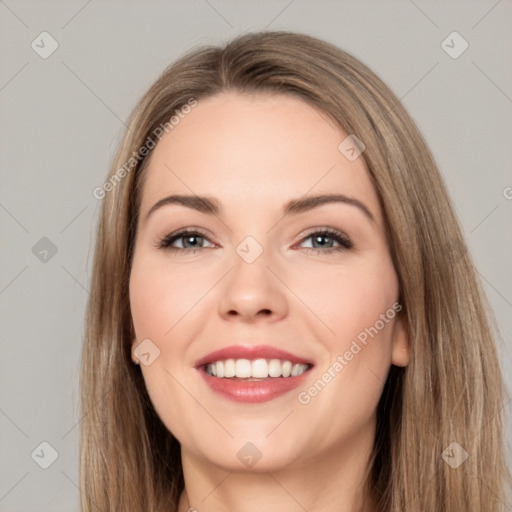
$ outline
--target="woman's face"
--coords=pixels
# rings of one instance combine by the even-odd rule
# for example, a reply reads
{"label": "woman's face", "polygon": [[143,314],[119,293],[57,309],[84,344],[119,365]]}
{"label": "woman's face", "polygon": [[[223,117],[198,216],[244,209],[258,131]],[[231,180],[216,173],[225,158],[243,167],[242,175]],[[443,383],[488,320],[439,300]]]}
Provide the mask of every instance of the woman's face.
{"label": "woman's face", "polygon": [[[348,137],[329,118],[298,98],[287,95],[249,95],[227,92],[199,101],[159,143],[153,151],[143,192],[130,283],[130,300],[135,332],[133,344],[153,406],[165,425],[181,443],[183,454],[236,472],[252,466],[263,471],[313,461],[325,454],[347,454],[373,441],[376,409],[391,364],[402,366],[408,363],[408,339],[398,302],[398,282],[386,242],[381,208],[365,164]],[[154,204],[172,195],[187,196],[189,205],[170,200],[153,209]],[[342,200],[313,203],[308,198],[337,194]],[[209,203],[198,201],[205,196],[218,208],[213,214]],[[177,236],[184,228],[196,233]],[[260,352],[243,351],[258,345]],[[209,355],[227,347],[226,353]]]}

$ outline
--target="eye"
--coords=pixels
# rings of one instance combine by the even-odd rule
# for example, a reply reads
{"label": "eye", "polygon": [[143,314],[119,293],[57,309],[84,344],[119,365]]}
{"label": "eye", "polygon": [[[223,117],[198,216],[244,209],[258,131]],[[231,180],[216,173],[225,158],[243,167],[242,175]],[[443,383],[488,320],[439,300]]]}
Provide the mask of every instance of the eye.
{"label": "eye", "polygon": [[[186,229],[178,232],[168,235],[159,241],[157,245],[157,248],[175,251],[181,251],[193,249],[194,254],[198,250],[204,249],[202,240],[207,240],[205,233],[195,229]],[[172,246],[176,241],[183,242],[181,247]]]}
{"label": "eye", "polygon": [[[344,233],[340,231],[326,228],[321,230],[312,232],[304,238],[302,243],[311,238],[313,247],[304,247],[309,251],[313,251],[317,254],[324,253],[338,252],[353,248],[353,244],[349,237]],[[332,246],[332,242],[336,242],[340,245],[336,247]],[[329,240],[326,243],[325,240]]]}

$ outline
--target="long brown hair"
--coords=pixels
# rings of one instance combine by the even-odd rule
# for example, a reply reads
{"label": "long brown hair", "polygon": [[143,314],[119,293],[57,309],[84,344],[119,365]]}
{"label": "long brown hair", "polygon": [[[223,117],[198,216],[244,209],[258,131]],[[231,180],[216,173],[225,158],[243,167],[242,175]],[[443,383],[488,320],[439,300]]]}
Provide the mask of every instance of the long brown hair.
{"label": "long brown hair", "polygon": [[381,512],[432,511],[499,512],[503,506],[505,483],[511,481],[504,459],[503,430],[504,384],[500,370],[490,312],[440,174],[430,152],[412,120],[390,89],[369,69],[347,53],[321,40],[291,32],[262,32],[243,35],[224,46],[195,49],[167,68],[135,107],[105,184],[94,192],[102,201],[86,322],[81,374],[82,413],[80,451],[80,481],[83,511],[174,512],[184,485],[179,443],[158,418],[148,396],[140,370],[131,361],[132,326],[128,290],[132,255],[144,177],[151,151],[140,154],[152,136],[193,99],[197,101],[226,90],[292,94],[327,113],[346,133],[355,135],[366,145],[363,155],[382,205],[388,240],[400,286],[400,299],[407,322],[412,347],[408,368],[392,366],[377,410],[377,430],[367,485]]}

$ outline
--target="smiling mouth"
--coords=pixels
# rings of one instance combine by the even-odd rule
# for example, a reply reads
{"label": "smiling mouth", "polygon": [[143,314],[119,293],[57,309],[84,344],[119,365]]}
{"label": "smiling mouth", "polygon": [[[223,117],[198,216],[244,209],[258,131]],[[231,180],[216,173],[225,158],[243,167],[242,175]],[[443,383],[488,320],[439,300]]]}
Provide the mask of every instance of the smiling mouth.
{"label": "smiling mouth", "polygon": [[260,359],[251,360],[247,359],[232,359],[220,360],[205,364],[201,367],[207,375],[221,379],[229,379],[235,381],[258,381],[269,380],[279,378],[291,378],[299,376],[312,368],[313,364],[293,363],[289,360],[275,359]]}

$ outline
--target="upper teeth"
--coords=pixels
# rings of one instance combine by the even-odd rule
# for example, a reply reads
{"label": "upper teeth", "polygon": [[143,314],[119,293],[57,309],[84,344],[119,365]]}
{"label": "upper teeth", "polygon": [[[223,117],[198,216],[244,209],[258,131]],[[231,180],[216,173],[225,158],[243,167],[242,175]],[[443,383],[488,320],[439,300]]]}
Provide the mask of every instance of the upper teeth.
{"label": "upper teeth", "polygon": [[257,359],[252,361],[247,359],[230,359],[226,360],[213,362],[206,365],[206,372],[211,375],[221,378],[230,378],[234,377],[241,378],[258,378],[299,376],[307,370],[309,365],[305,364],[295,364],[286,360],[272,359],[268,360],[264,359]]}

